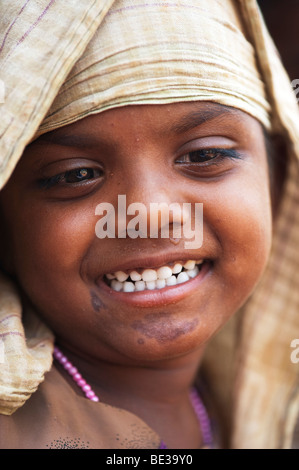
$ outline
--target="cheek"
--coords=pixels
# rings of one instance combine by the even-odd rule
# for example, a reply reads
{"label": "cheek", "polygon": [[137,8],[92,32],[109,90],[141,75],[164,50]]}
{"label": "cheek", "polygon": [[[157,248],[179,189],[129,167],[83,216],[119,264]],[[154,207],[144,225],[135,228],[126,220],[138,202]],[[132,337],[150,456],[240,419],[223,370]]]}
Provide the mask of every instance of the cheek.
{"label": "cheek", "polygon": [[214,202],[214,210],[211,222],[220,247],[221,254],[218,265],[215,265],[215,274],[222,272],[223,285],[230,285],[230,294],[237,298],[247,297],[260,279],[268,261],[272,240],[272,219],[270,194],[267,184],[267,175],[263,178],[251,178],[241,179],[237,184],[231,185],[224,191],[218,193],[217,202]]}
{"label": "cheek", "polygon": [[86,257],[95,237],[95,221],[94,210],[87,208],[83,210],[74,206],[63,210],[53,208],[47,211],[42,211],[38,206],[23,211],[18,218],[18,225],[14,227],[14,260],[15,270],[25,290],[30,294],[33,290],[35,295],[39,295],[39,292],[49,292],[52,287],[54,294],[61,282],[65,286],[67,278],[76,283],[80,281],[82,260]]}

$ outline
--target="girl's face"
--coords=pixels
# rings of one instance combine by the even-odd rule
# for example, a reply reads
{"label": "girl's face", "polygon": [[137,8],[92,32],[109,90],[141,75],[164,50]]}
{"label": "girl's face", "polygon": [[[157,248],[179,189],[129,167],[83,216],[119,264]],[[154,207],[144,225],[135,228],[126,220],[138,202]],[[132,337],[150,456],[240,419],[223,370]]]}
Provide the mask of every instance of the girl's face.
{"label": "girl's face", "polygon": [[[267,161],[262,128],[256,120],[243,112],[214,103],[194,102],[165,105],[128,106],[94,115],[43,136],[28,146],[10,180],[0,195],[0,200],[6,249],[2,254],[3,263],[18,280],[26,296],[53,330],[61,344],[85,355],[117,363],[137,364],[176,358],[201,349],[213,334],[220,329],[250,295],[265,268],[271,244],[271,207]],[[141,203],[148,209],[151,203],[203,204],[203,244],[195,249],[186,247],[184,238],[151,238],[149,229],[146,238],[98,238],[95,229],[100,217],[94,213],[98,203],[109,203],[115,208],[117,233],[118,195],[126,195],[126,204]],[[114,283],[106,276],[122,270],[127,276],[134,271],[137,280],[146,268],[155,277],[159,267],[173,268],[178,264],[184,265],[188,260],[195,260],[199,266],[197,275],[177,285],[148,284],[155,289],[130,292],[116,291],[124,284]],[[139,213],[140,218],[148,216],[149,211]],[[130,285],[142,289],[143,283]],[[136,214],[127,217],[127,224]]]}

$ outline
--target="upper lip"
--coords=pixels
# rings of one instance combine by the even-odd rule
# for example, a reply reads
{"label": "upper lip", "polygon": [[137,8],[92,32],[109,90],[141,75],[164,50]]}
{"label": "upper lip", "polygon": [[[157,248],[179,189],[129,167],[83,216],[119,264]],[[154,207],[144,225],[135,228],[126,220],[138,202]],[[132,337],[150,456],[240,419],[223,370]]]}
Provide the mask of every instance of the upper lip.
{"label": "upper lip", "polygon": [[136,269],[156,269],[160,267],[168,265],[171,263],[181,261],[195,260],[196,261],[205,260],[207,259],[197,254],[184,251],[185,252],[181,252],[170,254],[164,254],[139,258],[135,258],[126,261],[120,264],[111,267],[110,270],[105,272],[105,274],[112,273],[119,271],[124,271],[124,272]]}

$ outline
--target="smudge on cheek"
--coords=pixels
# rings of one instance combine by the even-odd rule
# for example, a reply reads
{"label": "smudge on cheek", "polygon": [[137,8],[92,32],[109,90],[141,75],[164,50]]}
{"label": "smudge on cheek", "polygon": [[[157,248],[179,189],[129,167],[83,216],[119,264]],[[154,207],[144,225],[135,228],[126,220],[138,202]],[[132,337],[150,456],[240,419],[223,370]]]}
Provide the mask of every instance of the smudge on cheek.
{"label": "smudge on cheek", "polygon": [[[149,339],[155,339],[160,343],[164,343],[173,341],[184,335],[193,331],[198,323],[198,319],[180,322],[180,324],[174,319],[173,314],[166,312],[158,312],[160,313],[149,314],[145,316],[143,320],[136,320],[131,325],[132,328],[140,333],[145,337]],[[143,345],[144,340],[140,337],[137,342]]]}
{"label": "smudge on cheek", "polygon": [[91,303],[93,307],[96,312],[100,312],[102,310],[107,308],[106,306],[98,296],[92,291],[90,291],[91,299]]}

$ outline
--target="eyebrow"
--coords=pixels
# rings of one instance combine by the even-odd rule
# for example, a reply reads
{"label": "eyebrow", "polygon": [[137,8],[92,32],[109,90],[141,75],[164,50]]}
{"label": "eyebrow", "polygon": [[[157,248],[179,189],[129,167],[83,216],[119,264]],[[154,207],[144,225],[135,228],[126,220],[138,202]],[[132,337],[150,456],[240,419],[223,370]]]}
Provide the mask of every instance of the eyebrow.
{"label": "eyebrow", "polygon": [[239,114],[239,110],[223,105],[217,103],[213,103],[208,109],[202,110],[194,111],[186,115],[180,122],[175,124],[171,126],[169,130],[176,133],[183,133],[188,131],[209,121],[220,117],[228,114],[237,116]]}
{"label": "eyebrow", "polygon": [[50,132],[43,135],[38,139],[39,143],[47,143],[65,146],[76,147],[88,147],[99,144],[99,139],[94,136],[86,134],[58,134]]}
{"label": "eyebrow", "polygon": [[[216,103],[211,103],[208,109],[194,111],[184,116],[180,121],[170,125],[165,131],[168,133],[176,133],[181,134],[212,120],[228,114],[234,115],[238,115],[239,111],[234,108]],[[41,143],[50,143],[58,145],[83,148],[86,147],[97,146],[102,139],[97,136],[86,134],[77,134],[57,133],[53,131],[41,136],[38,140]]]}

